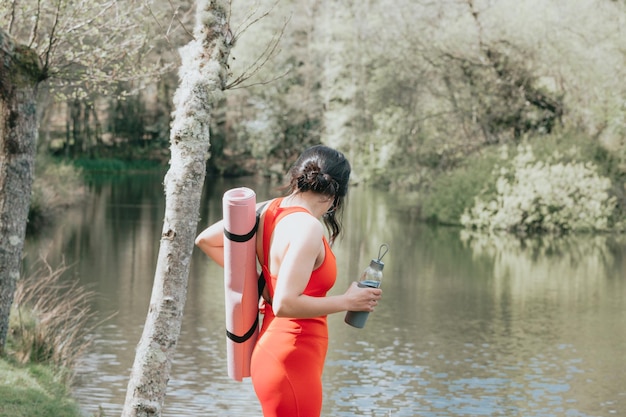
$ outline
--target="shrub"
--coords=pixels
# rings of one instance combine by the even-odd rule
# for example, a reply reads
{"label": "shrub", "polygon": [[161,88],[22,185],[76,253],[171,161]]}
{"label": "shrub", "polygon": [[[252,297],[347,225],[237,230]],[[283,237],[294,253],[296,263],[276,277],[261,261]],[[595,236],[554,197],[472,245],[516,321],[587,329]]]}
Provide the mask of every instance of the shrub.
{"label": "shrub", "polygon": [[421,217],[431,222],[440,224],[459,225],[461,216],[466,208],[472,205],[475,197],[484,189],[490,175],[498,159],[496,148],[485,149],[483,153],[470,156],[461,167],[438,175],[434,179],[421,204]]}
{"label": "shrub", "polygon": [[510,167],[500,166],[495,173],[495,193],[486,191],[476,198],[473,206],[465,210],[461,218],[461,223],[466,227],[483,230],[505,230],[520,233],[548,232],[559,233],[570,231],[602,231],[608,229],[610,220],[616,205],[615,197],[611,197],[608,191],[611,187],[611,180],[598,174],[596,165],[590,162],[579,162],[568,160],[558,152],[554,152],[545,162],[536,158],[530,145],[520,145]]}

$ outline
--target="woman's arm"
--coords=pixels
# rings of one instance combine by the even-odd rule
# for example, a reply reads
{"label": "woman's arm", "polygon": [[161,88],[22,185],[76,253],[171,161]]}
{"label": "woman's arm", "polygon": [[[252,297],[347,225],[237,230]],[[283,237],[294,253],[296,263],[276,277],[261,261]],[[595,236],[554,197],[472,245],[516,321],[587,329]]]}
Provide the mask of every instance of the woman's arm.
{"label": "woman's arm", "polygon": [[272,308],[277,316],[300,318],[306,318],[317,317],[347,310],[356,311],[372,311],[381,297],[382,290],[371,288],[359,288],[354,282],[344,294],[324,297],[311,297],[303,294],[315,266],[315,262],[323,248],[322,240],[323,234],[323,227],[319,221],[307,214],[301,213],[295,213],[284,218],[277,226],[274,232],[273,246],[277,244],[278,254],[272,255],[272,262],[279,262],[277,282],[272,303]]}
{"label": "woman's arm", "polygon": [[[195,239],[195,245],[199,247],[202,251],[222,267],[224,266],[224,223],[222,219],[202,231]],[[268,201],[264,201],[256,204],[256,210],[267,205]]]}
{"label": "woman's arm", "polygon": [[195,238],[195,245],[199,247],[202,251],[222,267],[224,266],[224,227],[223,220],[222,220],[215,223],[204,230]]}

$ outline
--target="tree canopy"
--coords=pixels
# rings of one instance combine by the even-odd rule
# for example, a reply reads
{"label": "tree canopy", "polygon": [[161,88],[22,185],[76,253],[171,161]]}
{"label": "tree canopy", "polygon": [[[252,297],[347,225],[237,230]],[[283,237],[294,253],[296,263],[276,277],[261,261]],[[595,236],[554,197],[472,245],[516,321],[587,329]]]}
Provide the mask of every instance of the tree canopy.
{"label": "tree canopy", "polygon": [[381,1],[360,2],[282,1],[264,27],[235,45],[233,70],[242,67],[279,27],[286,15],[292,17],[281,42],[280,54],[267,64],[259,80],[288,72],[270,85],[256,85],[244,92],[232,91],[230,99],[242,104],[232,111],[231,125],[237,127],[237,137],[247,137],[250,148],[268,156],[289,144],[280,138],[294,138],[300,129],[307,133],[300,139],[319,140],[347,151],[356,163],[358,175],[365,179],[420,185],[420,168],[450,167],[469,154],[491,144],[514,142],[525,136],[539,137],[556,129],[582,131],[612,147],[623,155],[624,113],[622,104],[626,91],[620,80],[624,75],[624,4],[600,0],[585,0],[573,8],[556,1],[486,1],[452,0],[437,2]]}
{"label": "tree canopy", "polygon": [[[446,0],[437,2],[408,0],[331,1],[327,0],[260,0],[241,2],[233,0],[230,5],[233,51],[228,63],[231,75],[223,105],[217,108],[211,123],[212,141],[210,168],[224,175],[255,174],[278,177],[304,146],[321,142],[340,148],[353,162],[355,179],[411,191],[428,188],[437,174],[459,166],[469,157],[492,146],[529,140],[540,143],[546,135],[582,135],[608,150],[619,166],[626,166],[624,59],[625,3],[606,0],[582,0],[573,6],[554,0]],[[176,76],[167,70],[179,64],[175,50],[190,39],[190,1],[174,7],[171,3],[99,0],[88,5],[64,0],[52,4],[29,0],[2,4],[1,23],[33,44],[44,59],[48,50],[65,52],[53,60],[62,97],[76,97],[42,115],[43,146],[58,154],[72,147],[74,156],[103,157],[113,151],[130,158],[160,155],[166,149]],[[56,6],[61,11],[85,8],[62,19],[24,19]],[[58,28],[59,41],[51,45],[43,28]],[[112,94],[103,99],[107,81],[119,81]],[[139,78],[154,71],[166,73],[160,78]],[[17,26],[18,17],[28,24]],[[75,24],[65,23],[72,15]],[[97,104],[84,105],[88,99]]]}

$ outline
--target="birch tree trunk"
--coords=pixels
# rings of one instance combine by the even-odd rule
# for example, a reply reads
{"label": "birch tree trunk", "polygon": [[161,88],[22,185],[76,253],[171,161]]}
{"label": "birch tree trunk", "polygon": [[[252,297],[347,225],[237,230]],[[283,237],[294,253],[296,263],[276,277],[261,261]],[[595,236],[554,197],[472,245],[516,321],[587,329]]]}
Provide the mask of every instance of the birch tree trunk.
{"label": "birch tree trunk", "polygon": [[128,385],[122,417],[161,416],[173,358],[180,331],[186,295],[189,268],[198,221],[201,195],[205,176],[209,147],[209,124],[212,110],[222,96],[227,76],[227,59],[230,52],[228,21],[229,0],[197,0],[196,19],[194,34],[195,39],[180,50],[182,64],[179,73],[180,82],[174,97],[174,111],[170,139],[171,158],[170,167],[165,177],[166,208],[160,247],[149,309],[142,336],[138,345]]}
{"label": "birch tree trunk", "polygon": [[0,28],[0,354],[4,352],[9,323],[9,317],[17,280],[20,273],[23,247],[30,203],[33,178],[37,136],[36,101],[36,87],[43,76],[38,56],[33,50],[17,44]]}

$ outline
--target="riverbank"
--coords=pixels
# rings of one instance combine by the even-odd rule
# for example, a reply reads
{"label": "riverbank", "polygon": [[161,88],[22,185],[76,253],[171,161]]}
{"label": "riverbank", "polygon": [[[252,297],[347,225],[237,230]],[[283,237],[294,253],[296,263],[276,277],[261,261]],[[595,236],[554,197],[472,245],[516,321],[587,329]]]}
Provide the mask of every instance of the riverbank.
{"label": "riverbank", "polygon": [[[73,374],[77,361],[91,344],[94,322],[100,322],[92,310],[92,299],[96,294],[73,281],[62,279],[68,269],[63,263],[52,267],[44,258],[28,267],[28,275],[20,278],[17,284],[9,324],[6,346],[0,361],[0,417],[29,417],[33,416],[70,417],[88,416],[81,409],[71,392]],[[102,414],[92,410],[97,415]]]}
{"label": "riverbank", "polygon": [[43,417],[85,417],[77,403],[71,396],[69,389],[62,376],[52,368],[48,366],[37,364],[19,365],[6,358],[0,358],[0,417],[30,417],[34,416]]}

